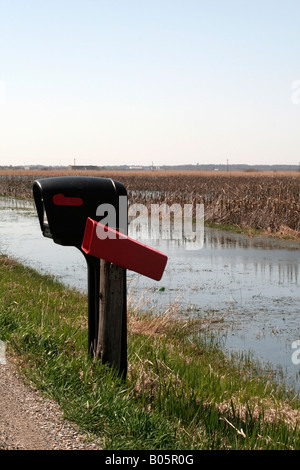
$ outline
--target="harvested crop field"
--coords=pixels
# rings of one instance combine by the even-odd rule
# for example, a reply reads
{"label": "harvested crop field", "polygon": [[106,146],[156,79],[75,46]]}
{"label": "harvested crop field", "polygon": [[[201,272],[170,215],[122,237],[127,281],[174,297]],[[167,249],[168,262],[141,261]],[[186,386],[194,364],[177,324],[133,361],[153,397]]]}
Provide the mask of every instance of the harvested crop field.
{"label": "harvested crop field", "polygon": [[243,228],[261,229],[266,231],[298,238],[300,233],[300,204],[299,200],[300,186],[300,172],[206,172],[166,170],[140,171],[17,171],[1,170],[0,175],[0,194],[6,196],[32,198],[32,184],[34,180],[42,177],[63,176],[100,176],[113,178],[121,182],[126,186],[130,203],[141,203],[148,207],[152,204],[180,204],[183,208],[183,204],[204,204],[204,210],[205,220],[211,223],[233,225]]}

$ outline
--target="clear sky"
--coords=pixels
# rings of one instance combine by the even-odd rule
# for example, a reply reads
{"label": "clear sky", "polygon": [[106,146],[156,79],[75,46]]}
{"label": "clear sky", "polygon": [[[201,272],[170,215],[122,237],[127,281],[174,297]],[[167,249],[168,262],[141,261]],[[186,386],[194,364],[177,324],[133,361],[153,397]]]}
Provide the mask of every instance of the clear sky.
{"label": "clear sky", "polygon": [[300,0],[0,0],[0,165],[59,164],[98,165],[143,165],[224,163],[273,164],[299,164],[300,153]]}

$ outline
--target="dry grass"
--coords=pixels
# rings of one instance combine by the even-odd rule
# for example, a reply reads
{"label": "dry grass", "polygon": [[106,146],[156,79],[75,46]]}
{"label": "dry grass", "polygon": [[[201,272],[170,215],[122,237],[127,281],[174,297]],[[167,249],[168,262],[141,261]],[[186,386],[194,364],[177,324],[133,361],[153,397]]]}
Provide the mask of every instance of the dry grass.
{"label": "dry grass", "polygon": [[257,397],[252,397],[246,405],[238,402],[238,400],[234,397],[229,401],[225,401],[216,405],[217,409],[222,413],[226,414],[228,417],[233,416],[232,408],[238,414],[240,418],[245,420],[246,416],[250,409],[252,417],[257,420],[263,413],[265,422],[271,423],[275,423],[282,420],[287,426],[294,428],[299,425],[300,419],[300,409],[294,409],[285,401],[278,401],[277,403],[269,398],[264,399],[260,399]]}
{"label": "dry grass", "polygon": [[94,176],[115,177],[117,176],[122,177],[125,175],[137,177],[143,177],[151,175],[155,177],[168,176],[198,176],[219,177],[226,176],[234,177],[239,176],[256,177],[259,175],[268,177],[277,176],[291,176],[291,175],[300,177],[300,172],[290,171],[236,171],[232,172],[222,171],[213,171],[181,170],[102,170],[18,170],[2,169],[0,172],[0,176],[28,176],[26,177],[35,176],[43,177],[66,176]]}
{"label": "dry grass", "polygon": [[123,183],[127,189],[130,204],[138,203],[143,204],[150,209],[151,204],[160,204],[165,203],[170,206],[175,203],[181,205],[192,204],[195,209],[196,204],[204,204],[205,220],[212,223],[231,225],[243,228],[251,228],[263,230],[270,234],[290,237],[296,239],[300,237],[300,204],[299,200],[300,186],[300,172],[209,172],[167,170],[141,171],[51,171],[1,170],[0,175],[0,194],[7,196],[14,196],[28,198],[32,198],[32,184],[34,180],[42,177],[65,176],[99,176],[113,178]]}

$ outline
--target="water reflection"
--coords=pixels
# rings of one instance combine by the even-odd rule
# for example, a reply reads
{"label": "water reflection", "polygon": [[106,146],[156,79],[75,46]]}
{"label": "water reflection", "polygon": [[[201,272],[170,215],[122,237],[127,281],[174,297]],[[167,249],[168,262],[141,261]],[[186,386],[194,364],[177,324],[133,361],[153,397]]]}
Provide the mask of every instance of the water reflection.
{"label": "water reflection", "polygon": [[[274,365],[280,364],[287,373],[289,382],[300,390],[300,385],[296,378],[299,373],[299,365],[292,364],[292,342],[300,339],[299,314],[300,310],[299,287],[299,245],[295,242],[234,234],[205,228],[202,249],[194,251],[185,249],[185,241],[176,239],[165,240],[160,238],[150,240],[143,226],[135,227],[129,225],[129,235],[166,253],[169,258],[164,276],[159,283],[128,271],[128,291],[136,306],[143,296],[142,306],[163,311],[171,304],[178,303],[190,316],[213,311],[224,317],[224,325],[227,329],[226,347],[230,350],[237,350],[253,348],[255,356]],[[33,203],[28,201],[0,198],[0,251],[16,258],[40,271],[55,274],[63,283],[87,291],[87,276],[85,260],[79,250],[71,247],[63,247],[55,244],[42,236]]]}

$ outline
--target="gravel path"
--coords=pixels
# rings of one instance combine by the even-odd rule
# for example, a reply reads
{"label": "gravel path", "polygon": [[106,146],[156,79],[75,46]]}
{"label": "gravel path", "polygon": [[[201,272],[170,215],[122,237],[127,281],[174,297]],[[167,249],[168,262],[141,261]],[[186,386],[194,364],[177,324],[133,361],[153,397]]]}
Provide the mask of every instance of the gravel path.
{"label": "gravel path", "polygon": [[55,402],[44,398],[32,387],[26,384],[19,378],[13,365],[7,362],[4,364],[0,364],[0,450],[96,450],[100,447],[94,441],[93,443],[87,442],[86,437],[76,430],[76,428],[65,420],[59,407]]}

